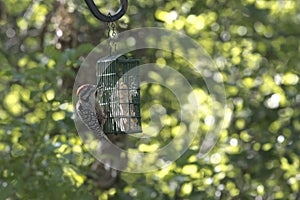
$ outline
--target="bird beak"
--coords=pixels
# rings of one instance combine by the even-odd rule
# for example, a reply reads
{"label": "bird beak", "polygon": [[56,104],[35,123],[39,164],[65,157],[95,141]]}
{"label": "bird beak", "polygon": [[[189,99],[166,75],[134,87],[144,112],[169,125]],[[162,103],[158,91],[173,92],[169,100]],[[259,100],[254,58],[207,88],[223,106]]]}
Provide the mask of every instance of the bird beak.
{"label": "bird beak", "polygon": [[93,91],[94,94],[96,94],[97,90],[96,86]]}

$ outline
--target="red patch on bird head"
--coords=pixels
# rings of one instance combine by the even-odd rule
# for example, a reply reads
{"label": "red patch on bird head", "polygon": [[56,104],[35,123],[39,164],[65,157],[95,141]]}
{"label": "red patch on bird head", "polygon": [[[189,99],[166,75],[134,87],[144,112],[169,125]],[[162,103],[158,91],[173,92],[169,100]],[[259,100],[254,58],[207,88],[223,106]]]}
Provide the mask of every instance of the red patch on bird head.
{"label": "red patch on bird head", "polygon": [[77,90],[76,95],[79,96],[79,94],[81,91],[83,89],[89,85],[87,84],[80,86]]}

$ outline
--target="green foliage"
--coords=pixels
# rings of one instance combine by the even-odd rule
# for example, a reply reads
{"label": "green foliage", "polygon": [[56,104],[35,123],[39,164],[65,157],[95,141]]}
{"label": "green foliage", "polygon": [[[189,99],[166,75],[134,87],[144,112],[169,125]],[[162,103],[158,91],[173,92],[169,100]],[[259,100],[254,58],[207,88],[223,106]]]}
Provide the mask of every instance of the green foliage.
{"label": "green foliage", "polygon": [[[219,67],[226,89],[228,107],[227,112],[232,118],[230,124],[222,133],[216,147],[204,158],[199,160],[196,156],[202,143],[196,140],[185,154],[168,168],[155,172],[143,174],[134,174],[122,173],[119,182],[110,189],[102,190],[98,187],[96,179],[90,177],[90,168],[95,159],[87,152],[78,136],[72,119],[74,111],[71,100],[73,85],[76,74],[83,59],[99,41],[105,39],[106,24],[97,22],[82,1],[27,1],[8,0],[0,3],[0,90],[1,94],[0,111],[0,199],[188,199],[300,199],[300,86],[299,82],[300,60],[299,3],[295,0],[284,1],[244,0],[240,1],[226,0],[166,1],[160,0],[148,1],[142,0],[130,1],[128,13],[119,21],[119,31],[140,27],[151,26],[162,27],[180,31],[191,37],[204,47]],[[163,52],[145,51],[141,56],[144,62],[156,62],[160,65],[167,64],[182,73],[188,78],[198,94],[204,97],[200,103],[206,111],[211,103],[202,78],[190,72],[190,67],[181,60]],[[160,136],[152,145],[164,146],[170,135],[166,135],[177,125],[176,112],[178,105],[176,101],[169,102],[171,93],[154,84],[142,89],[143,97],[169,106],[170,116],[167,120],[165,134]],[[119,1],[109,3],[112,8],[118,7]],[[201,124],[199,132],[207,130],[206,124]],[[205,118],[205,112],[200,114],[201,120]],[[145,120],[149,120],[149,116],[145,113]],[[146,103],[143,110],[150,106]],[[152,97],[159,94],[157,99]]]}

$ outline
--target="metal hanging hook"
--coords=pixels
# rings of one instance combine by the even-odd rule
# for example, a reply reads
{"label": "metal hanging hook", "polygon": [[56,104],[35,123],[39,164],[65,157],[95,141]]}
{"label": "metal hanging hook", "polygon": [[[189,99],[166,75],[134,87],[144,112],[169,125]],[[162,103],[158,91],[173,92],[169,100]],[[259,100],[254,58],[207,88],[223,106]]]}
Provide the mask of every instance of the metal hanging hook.
{"label": "metal hanging hook", "polygon": [[128,0],[120,0],[121,7],[120,5],[120,7],[116,13],[116,14],[108,16],[105,15],[100,12],[97,7],[93,0],[85,0],[85,1],[93,15],[98,19],[101,21],[106,22],[111,22],[115,21],[119,19],[126,13],[128,6]]}

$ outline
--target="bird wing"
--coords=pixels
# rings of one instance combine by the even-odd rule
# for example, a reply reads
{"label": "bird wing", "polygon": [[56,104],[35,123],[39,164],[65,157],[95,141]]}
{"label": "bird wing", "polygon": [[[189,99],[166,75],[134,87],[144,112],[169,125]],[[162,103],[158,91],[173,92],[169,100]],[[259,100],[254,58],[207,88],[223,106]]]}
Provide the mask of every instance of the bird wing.
{"label": "bird wing", "polygon": [[104,134],[102,129],[100,125],[95,111],[86,109],[80,104],[77,104],[77,111],[78,115],[83,123],[86,125],[89,130],[93,132],[95,136],[102,137],[103,137]]}

